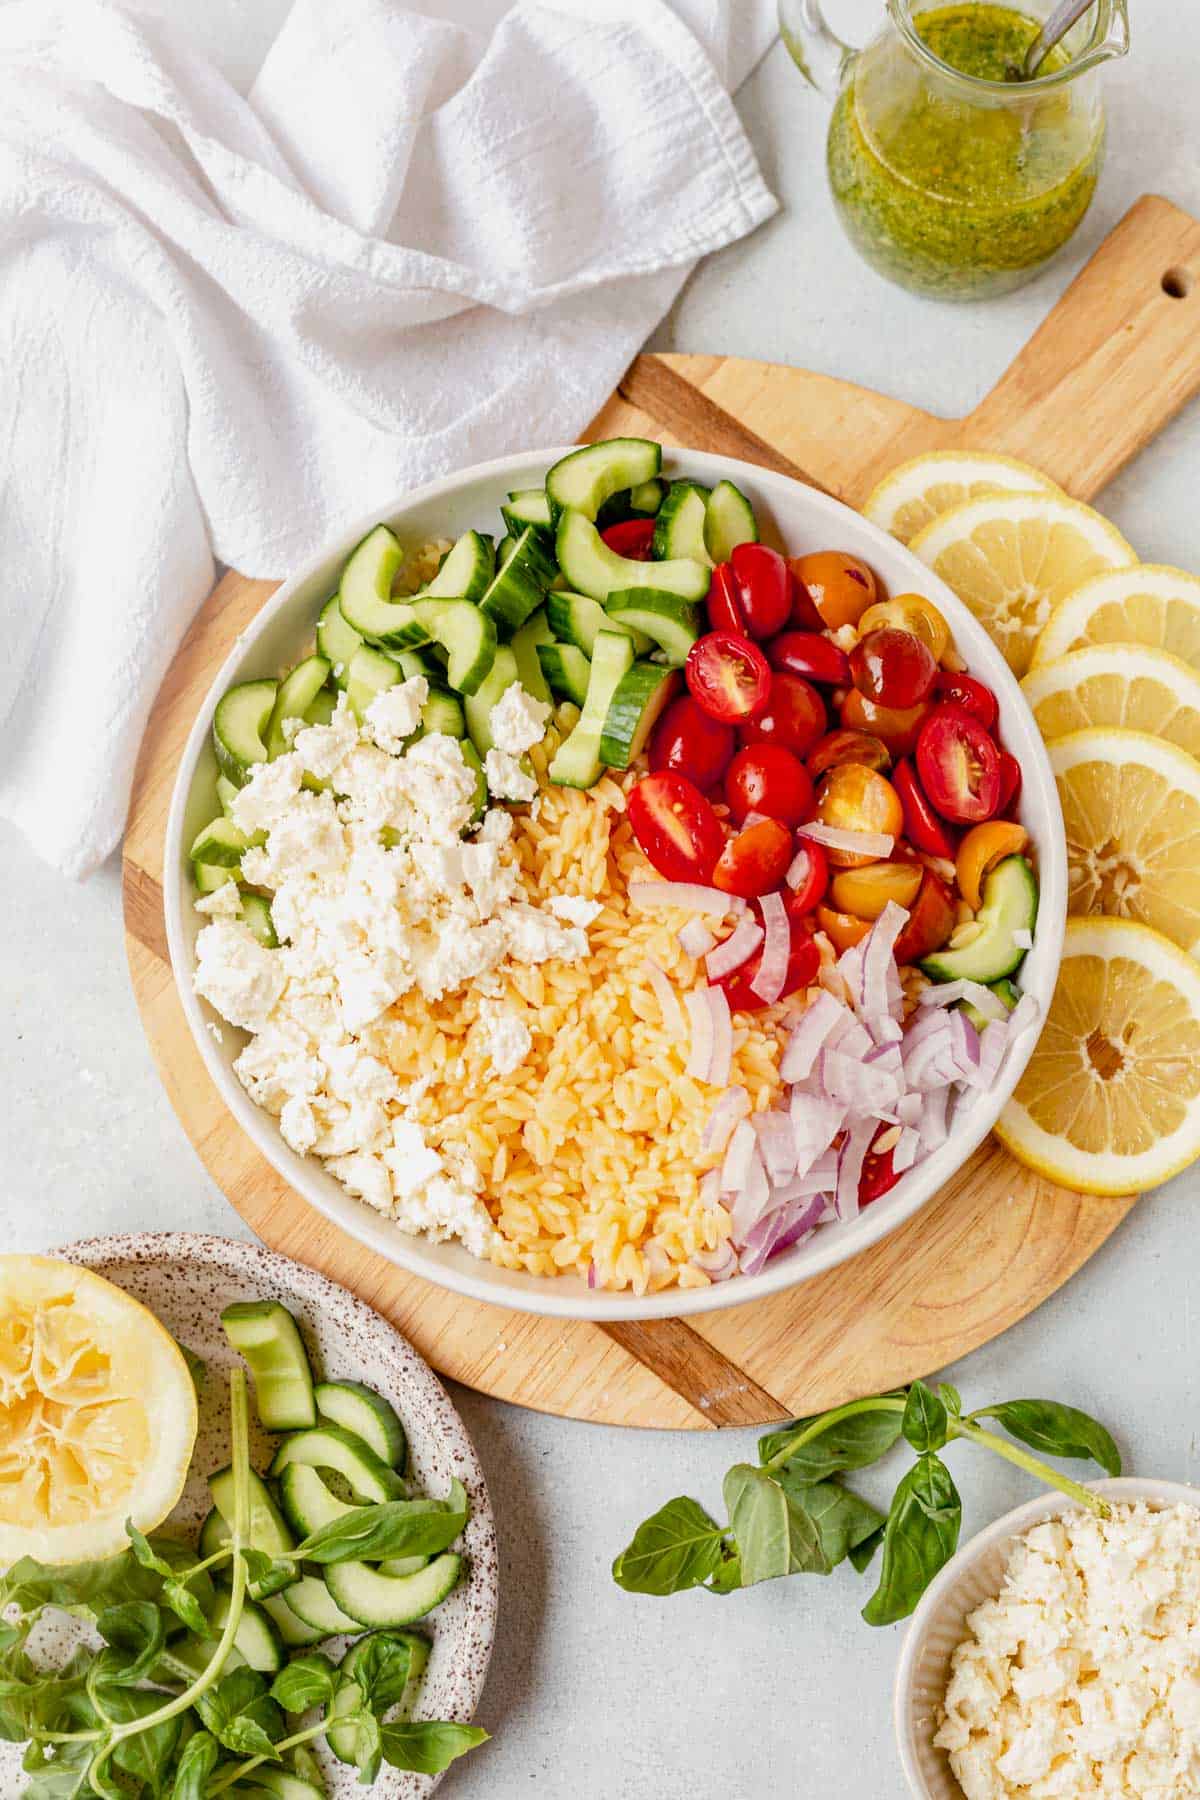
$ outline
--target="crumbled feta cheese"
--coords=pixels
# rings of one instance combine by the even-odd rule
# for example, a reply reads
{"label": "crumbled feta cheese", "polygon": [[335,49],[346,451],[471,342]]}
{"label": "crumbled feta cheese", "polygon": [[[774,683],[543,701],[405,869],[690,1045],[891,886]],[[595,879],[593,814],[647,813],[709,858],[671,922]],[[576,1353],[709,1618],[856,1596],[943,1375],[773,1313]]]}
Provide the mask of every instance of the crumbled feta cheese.
{"label": "crumbled feta cheese", "polygon": [[337,708],[328,724],[307,726],[295,736],[293,748],[305,771],[320,780],[329,780],[334,776],[340,765],[359,742],[359,725],[343,693],[339,697]]}
{"label": "crumbled feta cheese", "polygon": [[310,1100],[301,1096],[294,1096],[285,1103],[280,1114],[280,1130],[286,1142],[297,1154],[305,1155],[314,1147],[320,1134],[313,1108]]}
{"label": "crumbled feta cheese", "polygon": [[494,798],[519,802],[530,802],[538,795],[538,784],[535,774],[523,770],[519,756],[507,751],[492,747],[486,754],[484,767],[488,787]]}
{"label": "crumbled feta cheese", "polygon": [[502,808],[493,808],[487,812],[475,835],[475,842],[503,846],[511,838],[513,830],[512,816]]}
{"label": "crumbled feta cheese", "polygon": [[518,962],[534,964],[553,959],[576,961],[586,957],[588,950],[586,933],[578,927],[566,927],[535,907],[519,903],[507,908],[501,921],[506,945],[511,956]]}
{"label": "crumbled feta cheese", "polygon": [[499,1074],[508,1075],[522,1065],[532,1046],[532,1037],[528,1027],[515,1010],[495,1003],[486,1003],[480,1007],[479,1018],[483,1051]]}
{"label": "crumbled feta cheese", "polygon": [[397,1118],[392,1125],[392,1147],[384,1153],[384,1159],[392,1173],[393,1189],[397,1198],[406,1198],[417,1194],[428,1181],[442,1172],[444,1164],[439,1153],[427,1144],[422,1129],[412,1121]]}
{"label": "crumbled feta cheese", "polygon": [[263,858],[253,862],[251,871],[243,861],[243,870],[248,880],[270,887],[279,887],[291,876],[310,876],[331,873],[342,865],[346,858],[345,838],[331,794],[297,791],[289,808],[270,828]]}
{"label": "crumbled feta cheese", "polygon": [[330,1159],[327,1165],[330,1171],[348,1190],[382,1213],[390,1215],[392,1208],[392,1188],[388,1168],[381,1158],[367,1151],[356,1151],[350,1154]]}
{"label": "crumbled feta cheese", "polygon": [[249,837],[268,829],[286,814],[299,791],[304,768],[300,758],[292,751],[274,760],[254,765],[247,783],[237,793],[230,804],[230,818],[235,825]]}
{"label": "crumbled feta cheese", "polygon": [[242,910],[241,894],[236,882],[232,877],[209,893],[198,898],[194,904],[195,911],[209,917],[237,918]]}
{"label": "crumbled feta cheese", "polygon": [[499,922],[489,921],[476,926],[462,924],[441,934],[430,950],[417,964],[417,981],[426,999],[436,1000],[444,993],[460,988],[500,962],[504,956],[506,944],[505,931]]}
{"label": "crumbled feta cheese", "polygon": [[535,698],[518,682],[513,682],[490,711],[489,726],[494,746],[501,751],[520,755],[541,741],[552,712],[551,706]]}
{"label": "crumbled feta cheese", "polygon": [[365,722],[377,746],[397,756],[403,751],[405,741],[418,729],[421,722],[421,714],[429,693],[428,681],[424,677],[415,676],[379,693],[366,709]]}
{"label": "crumbled feta cheese", "polygon": [[477,773],[464,760],[458,740],[443,733],[430,733],[410,747],[399,767],[404,771],[411,804],[420,816],[422,834],[433,841],[454,842],[470,823],[474,813],[477,793]]}
{"label": "crumbled feta cheese", "polygon": [[555,895],[549,898],[546,904],[555,917],[577,927],[586,928],[603,910],[603,903],[580,896]]}
{"label": "crumbled feta cheese", "polygon": [[197,966],[194,979],[195,991],[231,1023],[255,1033],[264,1027],[283,991],[286,979],[274,952],[264,947],[241,920],[217,919],[203,927],[196,940]]}

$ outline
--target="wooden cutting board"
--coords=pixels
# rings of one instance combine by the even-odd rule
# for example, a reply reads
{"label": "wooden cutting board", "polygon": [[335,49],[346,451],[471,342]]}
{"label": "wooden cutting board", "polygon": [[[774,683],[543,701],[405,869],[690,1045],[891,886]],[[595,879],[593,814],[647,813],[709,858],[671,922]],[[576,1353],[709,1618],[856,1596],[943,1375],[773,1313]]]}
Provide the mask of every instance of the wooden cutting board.
{"label": "wooden cutting board", "polygon": [[[163,844],[170,794],[185,737],[215,670],[274,587],[230,573],[208,599],[167,674],[147,726],[123,849],[126,941],[136,999],[166,1089],[196,1150],[234,1207],[266,1243],[344,1283],[395,1322],[438,1370],[492,1395],[559,1415],[618,1424],[682,1428],[761,1423],[815,1410],[930,1373],[997,1335],[1058,1289],[1107,1238],[1133,1201],[1075,1196],[1025,1171],[990,1141],[918,1217],[858,1258],[784,1295],[689,1322],[570,1324],[473,1303],[415,1279],[357,1244],[313,1211],[258,1154],[219,1100],[186,1027],[168,962],[161,892]],[[1125,217],[987,398],[967,419],[949,421],[829,376],[713,355],[639,356],[586,436],[634,432],[677,446],[730,454],[813,481],[854,505],[897,461],[936,447],[984,447],[1030,460],[1079,498],[1090,499],[1200,387],[1200,223],[1159,198],[1145,197]]]}

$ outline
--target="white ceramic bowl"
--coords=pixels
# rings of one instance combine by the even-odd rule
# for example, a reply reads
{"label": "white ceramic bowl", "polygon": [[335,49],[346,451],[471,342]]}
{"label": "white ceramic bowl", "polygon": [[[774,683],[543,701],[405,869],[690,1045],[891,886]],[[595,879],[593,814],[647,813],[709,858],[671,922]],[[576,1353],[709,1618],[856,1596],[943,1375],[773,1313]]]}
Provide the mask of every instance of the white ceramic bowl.
{"label": "white ceramic bowl", "polygon": [[[233,1114],[267,1159],[311,1205],[359,1240],[408,1271],[473,1298],[533,1313],[593,1320],[682,1316],[744,1304],[813,1277],[886,1236],[928,1202],[991,1129],[1032,1051],[1037,1032],[1031,1029],[1013,1046],[994,1091],[980,1099],[944,1144],[852,1223],[828,1225],[756,1274],[691,1292],[672,1289],[648,1297],[589,1290],[578,1277],[541,1278],[496,1268],[455,1245],[429,1243],[401,1232],[343,1189],[315,1160],[297,1156],[283,1141],[275,1119],[252,1103],[231,1069],[243,1036],[225,1024],[218,1042],[207,1028],[218,1016],[193,993],[194,942],[203,919],[194,912],[187,853],[196,833],[216,812],[216,763],[209,736],[214,706],[234,682],[273,675],[299,654],[349,552],[375,522],[386,519],[408,543],[457,535],[469,527],[494,528],[508,489],[542,485],[546,469],[566,450],[550,448],[516,455],[456,474],[372,509],[280,587],[239,640],[213,681],[183,751],[169,815],[164,864],[165,913],[171,956],[185,1014],[207,1068]],[[1066,852],[1060,806],[1044,746],[1016,681],[985,631],[943,583],[902,545],[840,502],[784,476],[718,455],[673,450],[667,467],[712,485],[727,477],[749,496],[765,534],[795,554],[823,548],[844,549],[869,562],[892,593],[920,590],[945,613],[965,662],[998,696],[1002,738],[1023,769],[1020,817],[1037,849],[1041,897],[1035,947],[1024,962],[1020,981],[1046,1011],[1061,957],[1066,900]]]}
{"label": "white ceramic bowl", "polygon": [[[1046,1493],[1004,1516],[962,1548],[929,1587],[916,1610],[904,1644],[894,1690],[894,1721],[902,1768],[915,1800],[963,1800],[963,1792],[951,1770],[947,1753],[933,1745],[939,1710],[948,1684],[952,1654],[967,1634],[966,1616],[1001,1590],[1007,1561],[1016,1539],[1046,1520],[1077,1509],[1077,1503],[1058,1493]],[[1144,1502],[1157,1509],[1186,1504],[1200,1509],[1200,1490],[1181,1484],[1132,1476],[1087,1484],[1111,1501]]]}

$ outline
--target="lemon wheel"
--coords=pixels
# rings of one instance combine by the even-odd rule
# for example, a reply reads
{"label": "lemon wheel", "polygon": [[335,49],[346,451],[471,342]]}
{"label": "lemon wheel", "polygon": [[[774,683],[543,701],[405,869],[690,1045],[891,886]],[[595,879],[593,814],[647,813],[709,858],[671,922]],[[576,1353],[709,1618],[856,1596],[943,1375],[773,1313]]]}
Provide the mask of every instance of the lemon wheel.
{"label": "lemon wheel", "polygon": [[979,452],[941,451],[918,456],[896,467],[875,487],[862,509],[867,518],[907,544],[940,514],[969,500],[1004,493],[1061,492],[1054,482],[1033,467],[1010,457]]}
{"label": "lemon wheel", "polygon": [[1139,564],[1135,567],[1098,574],[1064,597],[1048,619],[1034,649],[1031,666],[1039,666],[1078,648],[1101,643],[1135,642],[1171,653],[1200,669],[1200,579],[1168,565]]}
{"label": "lemon wheel", "polygon": [[197,1431],[197,1403],[189,1368],[176,1342],[145,1307],[96,1273],[42,1256],[0,1255],[0,1568],[27,1554],[48,1565],[106,1558],[127,1547],[126,1518],[148,1533],[162,1523],[178,1501],[185,1482]]}
{"label": "lemon wheel", "polygon": [[1139,644],[1095,644],[1031,669],[1022,682],[1022,690],[1044,738],[1049,741],[1078,730],[1113,727],[1144,732],[1167,740],[1194,757],[1200,755],[1200,674],[1177,656]]}
{"label": "lemon wheel", "polygon": [[997,1125],[997,1136],[1020,1161],[1067,1187],[1094,1194],[1131,1194],[1160,1184],[1200,1156],[1200,966],[1160,934],[1127,920],[1068,919],[1059,979],[1039,1042]]}

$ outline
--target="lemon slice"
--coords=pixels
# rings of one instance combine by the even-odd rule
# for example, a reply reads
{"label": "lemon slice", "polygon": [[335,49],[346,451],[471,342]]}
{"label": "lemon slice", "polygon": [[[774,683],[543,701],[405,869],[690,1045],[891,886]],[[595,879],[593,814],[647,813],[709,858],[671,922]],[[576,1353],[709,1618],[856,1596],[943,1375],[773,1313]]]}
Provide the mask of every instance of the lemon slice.
{"label": "lemon slice", "polygon": [[1078,730],[1099,727],[1115,727],[1141,731],[1164,738],[1193,756],[1200,756],[1200,674],[1179,658],[1139,644],[1101,644],[1074,651],[1030,671],[1020,684],[1044,739],[1049,741]]}
{"label": "lemon slice", "polygon": [[49,1565],[106,1558],[128,1546],[123,1522],[129,1517],[144,1532],[156,1528],[176,1505],[185,1482],[197,1430],[195,1386],[177,1343],[144,1306],[93,1272],[40,1256],[4,1255],[0,1257],[0,1568],[27,1554]]}
{"label": "lemon slice", "polygon": [[1016,1157],[1042,1174],[1078,1191],[1099,1194],[1130,1194],[1161,1184],[1200,1155],[1200,967],[1167,939],[1139,924],[1113,919],[1069,919],[1059,978],[1040,1041],[995,1129],[1002,1142]]}
{"label": "lemon slice", "polygon": [[971,452],[945,451],[928,453],[905,462],[890,472],[873,490],[862,509],[867,518],[907,544],[940,514],[971,499],[1009,492],[1042,492],[1058,494],[1061,490],[1037,469],[1007,456]]}
{"label": "lemon slice", "polygon": [[1090,577],[1111,569],[1123,569],[1137,562],[1133,550],[1109,522],[1092,509],[1059,494],[1036,493],[991,496],[973,500],[943,513],[915,537],[910,548],[947,582],[993,636],[1017,675],[1025,674],[1033,645],[1056,604]]}
{"label": "lemon slice", "polygon": [[1165,650],[1200,669],[1200,579],[1172,566],[1144,564],[1096,575],[1063,599],[1049,618],[1034,648],[1031,667],[1053,660],[1070,651],[1095,643],[1134,642]]}
{"label": "lemon slice", "polygon": [[1200,765],[1177,747],[1138,731],[1095,729],[1070,734],[1047,746],[1063,810],[1069,865],[1068,912],[1077,915],[1098,913],[1135,919],[1161,932],[1192,955],[1200,951]]}

